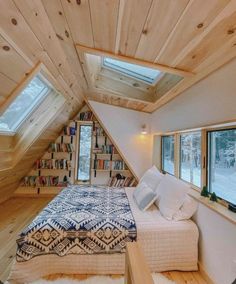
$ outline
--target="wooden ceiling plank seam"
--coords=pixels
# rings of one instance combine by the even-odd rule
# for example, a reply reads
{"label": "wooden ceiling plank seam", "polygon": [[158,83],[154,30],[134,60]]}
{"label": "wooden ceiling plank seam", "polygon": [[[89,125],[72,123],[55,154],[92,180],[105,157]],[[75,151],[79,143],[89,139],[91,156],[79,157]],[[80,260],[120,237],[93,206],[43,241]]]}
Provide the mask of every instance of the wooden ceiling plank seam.
{"label": "wooden ceiling plank seam", "polygon": [[19,93],[23,91],[26,86],[40,71],[41,67],[41,62],[38,62],[28,73],[28,75],[23,78],[22,79],[21,81],[11,93],[7,99],[0,107],[0,115],[4,114],[3,113],[9,106],[13,101],[19,94]]}
{"label": "wooden ceiling plank seam", "polygon": [[41,43],[44,48],[47,52],[49,56],[56,66],[58,66],[59,73],[61,73],[69,86],[73,85],[78,83],[71,70],[67,61],[65,54],[63,50],[47,15],[41,0],[36,0],[32,1],[26,0],[13,0],[23,17],[30,27],[37,38]]}
{"label": "wooden ceiling plank seam", "polygon": [[202,33],[201,33],[186,45],[181,51],[181,52],[176,58],[173,63],[174,66],[176,66],[181,63],[180,62],[184,60],[184,58],[202,42],[215,27],[218,24],[225,18],[228,18],[236,9],[236,1],[234,0],[233,0],[222,10],[217,14],[217,15]]}
{"label": "wooden ceiling plank seam", "polygon": [[169,1],[163,0],[157,0],[153,2],[143,29],[135,55],[135,58],[144,59],[153,63],[157,55],[167,38],[169,34],[175,25],[190,0]]}
{"label": "wooden ceiling plank seam", "polygon": [[235,0],[233,6],[234,10],[231,10],[230,14],[227,15],[227,17],[222,17],[220,22],[219,20],[216,25],[206,34],[203,41],[203,39],[184,57],[182,61],[178,63],[178,68],[187,68],[190,64],[194,70],[198,66],[205,60],[218,50],[226,43],[224,42],[230,41],[233,36],[234,38],[234,32],[236,29],[236,0]]}
{"label": "wooden ceiling plank seam", "polygon": [[178,28],[179,24],[185,15],[188,10],[191,6],[194,1],[195,3],[195,0],[190,0],[183,11],[183,12],[180,16],[174,27],[169,34],[165,42],[160,50],[157,55],[154,61],[154,62],[158,63],[159,58],[160,58],[165,51],[165,50],[169,43],[172,37],[175,33],[177,28]]}
{"label": "wooden ceiling plank seam", "polygon": [[[132,0],[134,1],[126,1],[126,5],[130,5],[130,7],[126,7],[125,12],[128,13],[129,8],[131,9],[131,13],[134,13],[134,9],[140,10],[140,14],[135,12],[134,16],[129,15],[125,16],[123,17],[125,17],[124,21],[131,21],[131,22],[132,23],[128,22],[128,27],[123,27],[122,34],[127,34],[126,36],[122,38],[124,46],[120,46],[118,54],[119,53],[128,56],[132,56],[134,57],[138,47],[138,44],[140,40],[142,33],[144,30],[145,23],[153,3],[153,0],[145,1],[140,1],[141,5],[145,5],[145,7],[143,7],[139,8],[140,3],[136,4],[136,0]],[[132,21],[136,21],[138,19],[140,22],[140,17],[144,14],[144,18],[139,29],[140,30],[136,32],[132,31],[137,28],[137,24],[133,25]],[[132,46],[131,42],[134,42],[134,46]],[[132,32],[133,36],[130,36]],[[131,45],[132,47],[129,46]]]}
{"label": "wooden ceiling plank seam", "polygon": [[65,15],[66,18],[71,31],[74,42],[78,42],[82,44],[84,44],[91,47],[94,47],[93,33],[92,28],[90,9],[88,0],[84,0],[79,2],[75,0],[67,1],[61,0],[61,2]]}
{"label": "wooden ceiling plank seam", "polygon": [[121,36],[122,22],[123,15],[124,11],[125,4],[125,0],[119,0],[118,17],[117,22],[117,26],[115,40],[115,47],[114,51],[115,53],[119,53],[119,48]]}
{"label": "wooden ceiling plank seam", "polygon": [[23,78],[28,71],[28,70],[32,68],[32,65],[29,65],[13,47],[4,37],[4,36],[0,35],[0,61],[1,63],[0,68],[0,72],[5,74],[8,78],[10,78],[17,83]]}
{"label": "wooden ceiling plank seam", "polygon": [[93,28],[94,47],[114,52],[115,48],[116,38],[115,39],[116,33],[118,14],[119,0],[105,0],[101,1],[93,0],[89,0],[89,5],[91,13],[91,20]]}
{"label": "wooden ceiling plank seam", "polygon": [[81,44],[76,44],[77,49],[85,53],[88,53],[100,56],[106,56],[115,59],[128,62],[134,64],[144,66],[150,68],[156,69],[160,71],[178,75],[185,77],[190,77],[194,75],[194,73],[176,68],[163,65],[156,63],[154,63],[140,59],[130,57],[122,55],[117,54],[103,50],[88,47],[80,45]]}
{"label": "wooden ceiling plank seam", "polygon": [[9,94],[10,93],[16,88],[17,84],[18,83],[16,83],[6,76],[5,75],[5,74],[0,73],[0,87],[1,85],[0,92],[0,99],[4,102],[7,98]]}
{"label": "wooden ceiling plank seam", "polygon": [[55,32],[57,36],[60,40],[60,43],[66,55],[68,61],[76,77],[78,77],[79,81],[81,81],[82,87],[84,88],[86,83],[84,80],[84,74],[80,63],[77,54],[73,41],[71,32],[66,19],[65,16],[62,5],[60,0],[52,0],[48,1],[46,0],[42,0],[44,7],[50,21]]}

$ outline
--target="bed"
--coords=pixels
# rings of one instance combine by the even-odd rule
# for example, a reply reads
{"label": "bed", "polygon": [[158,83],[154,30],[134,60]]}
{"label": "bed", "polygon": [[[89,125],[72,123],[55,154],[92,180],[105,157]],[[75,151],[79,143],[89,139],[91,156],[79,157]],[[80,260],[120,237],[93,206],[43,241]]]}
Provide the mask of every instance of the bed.
{"label": "bed", "polygon": [[[140,211],[133,199],[133,188],[127,188],[121,189],[105,187],[73,186],[63,190],[20,235],[17,241],[17,256],[9,279],[9,283],[22,283],[32,281],[45,275],[58,273],[73,274],[123,274],[125,265],[125,242],[135,241],[139,242],[152,272],[156,272],[172,270],[192,271],[197,270],[198,252],[198,228],[192,220],[178,221],[168,221],[162,217],[160,213],[154,205],[145,212]],[[43,225],[48,227],[43,238],[49,241],[44,249],[37,243],[32,242],[32,234],[35,234],[37,240],[42,237],[39,227],[47,213],[53,218],[61,218],[60,222],[69,230],[59,233],[59,247],[51,243],[58,238],[57,233],[52,234],[53,238],[47,236],[47,230],[50,230],[51,224]],[[80,237],[72,220],[72,214],[74,219],[79,218],[83,231]],[[64,221],[68,218],[63,215],[66,207],[71,214],[69,220],[70,226]],[[76,216],[71,202],[80,208],[80,214]],[[85,208],[91,208],[96,217],[88,216]],[[96,236],[96,240],[92,237],[92,243],[86,240],[85,234],[90,239],[91,234]],[[106,228],[101,235],[101,223],[106,223]],[[71,244],[67,247],[68,239],[72,233]],[[93,205],[94,200],[100,200],[97,205]],[[89,218],[93,225],[87,222]],[[77,245],[80,239],[82,244]],[[98,223],[96,218],[100,218]]]}

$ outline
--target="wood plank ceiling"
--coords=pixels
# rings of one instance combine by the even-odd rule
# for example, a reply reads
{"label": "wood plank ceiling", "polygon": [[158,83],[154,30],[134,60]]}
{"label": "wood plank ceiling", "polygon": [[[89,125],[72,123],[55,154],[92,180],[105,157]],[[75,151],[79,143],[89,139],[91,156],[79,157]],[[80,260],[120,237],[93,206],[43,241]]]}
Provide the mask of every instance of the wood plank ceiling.
{"label": "wood plank ceiling", "polygon": [[[152,112],[189,87],[232,59],[236,54],[236,0],[106,0],[1,0],[0,5],[0,81],[2,87],[0,91],[0,104],[2,104],[13,90],[22,80],[26,73],[39,62],[43,63],[60,86],[61,90],[64,94],[81,102],[85,94],[87,98],[103,102],[148,112]],[[126,89],[122,87],[122,94],[110,92],[104,88],[102,92],[93,88],[83,52],[76,51],[76,45],[80,45],[94,49],[138,59],[194,73],[194,76],[186,77],[164,94],[155,93],[155,100],[149,99],[144,100],[128,94],[136,91],[135,87]]]}

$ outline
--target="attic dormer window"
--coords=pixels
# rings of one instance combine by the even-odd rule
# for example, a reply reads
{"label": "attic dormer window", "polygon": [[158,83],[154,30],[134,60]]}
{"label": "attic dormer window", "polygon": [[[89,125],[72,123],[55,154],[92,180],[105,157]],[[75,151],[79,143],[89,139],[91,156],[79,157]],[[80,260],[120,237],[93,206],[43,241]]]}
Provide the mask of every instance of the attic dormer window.
{"label": "attic dormer window", "polygon": [[106,57],[103,60],[103,66],[110,69],[117,71],[132,78],[140,80],[146,82],[144,83],[152,84],[156,83],[158,78],[161,76],[162,72],[159,71],[159,70],[146,67],[139,65],[126,62]]}
{"label": "attic dormer window", "polygon": [[41,76],[37,75],[30,82],[11,102],[3,112],[0,116],[0,132],[15,133],[18,128],[43,100],[51,90],[51,87],[43,80]]}

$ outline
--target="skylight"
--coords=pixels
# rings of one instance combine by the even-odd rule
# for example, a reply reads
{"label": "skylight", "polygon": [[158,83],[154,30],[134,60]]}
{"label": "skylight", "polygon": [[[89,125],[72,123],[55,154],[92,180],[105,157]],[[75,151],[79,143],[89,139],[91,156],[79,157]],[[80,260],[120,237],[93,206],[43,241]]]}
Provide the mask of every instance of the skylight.
{"label": "skylight", "polygon": [[12,102],[0,117],[0,131],[5,132],[15,132],[21,124],[35,108],[44,99],[51,89],[40,77],[41,76],[36,76],[26,87]]}
{"label": "skylight", "polygon": [[153,84],[161,74],[162,73],[158,70],[130,63],[106,57],[103,60],[103,66],[117,71],[122,73],[133,78],[144,81],[145,82],[151,84]]}

